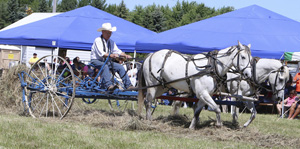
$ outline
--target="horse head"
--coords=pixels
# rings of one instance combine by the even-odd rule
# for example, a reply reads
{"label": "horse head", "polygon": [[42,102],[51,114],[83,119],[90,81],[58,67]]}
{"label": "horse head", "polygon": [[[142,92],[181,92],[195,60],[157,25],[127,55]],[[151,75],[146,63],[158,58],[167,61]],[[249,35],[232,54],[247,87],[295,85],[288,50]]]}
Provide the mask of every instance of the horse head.
{"label": "horse head", "polygon": [[289,71],[288,67],[283,65],[284,66],[280,67],[277,71],[272,72],[269,76],[269,82],[272,88],[273,95],[273,99],[277,100],[282,100],[284,97],[284,92],[285,86],[288,81],[290,78]]}
{"label": "horse head", "polygon": [[250,47],[251,47],[251,44],[247,45],[245,45],[241,44],[238,40],[238,45],[236,47],[237,51],[238,50],[233,60],[233,66],[239,71],[237,72],[243,73],[243,75],[249,78],[251,78],[252,74],[251,67],[251,63],[252,59]]}

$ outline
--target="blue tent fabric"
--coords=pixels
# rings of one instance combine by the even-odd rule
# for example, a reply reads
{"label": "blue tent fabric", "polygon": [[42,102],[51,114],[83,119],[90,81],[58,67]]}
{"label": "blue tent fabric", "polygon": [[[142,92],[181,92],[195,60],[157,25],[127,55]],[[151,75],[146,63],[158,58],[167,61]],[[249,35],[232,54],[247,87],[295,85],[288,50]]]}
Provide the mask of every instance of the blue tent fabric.
{"label": "blue tent fabric", "polygon": [[194,54],[211,51],[212,50],[219,50],[230,46],[237,45],[239,40],[244,45],[251,44],[252,55],[264,58],[273,58],[278,59],[287,51],[291,52],[300,50],[300,23],[256,5],[246,7],[227,13],[204,20],[193,23],[166,31],[165,31],[153,36],[138,40],[136,44],[136,48],[137,52],[150,53],[162,49],[172,49],[183,53]]}
{"label": "blue tent fabric", "polygon": [[[132,52],[135,48],[135,44],[138,39],[147,37],[147,36],[156,34],[156,33],[140,26],[118,17],[98,9],[91,6],[86,6],[67,12],[42,20],[0,32],[0,44],[21,45],[35,46],[50,47],[56,47],[74,49],[86,50],[90,50],[95,38],[101,35],[101,32],[97,32],[97,29],[101,27],[102,24],[108,22],[117,27],[117,31],[112,33],[114,34],[111,37],[116,43],[120,49],[121,49],[125,52]],[[57,41],[55,46],[52,45],[52,41]]]}

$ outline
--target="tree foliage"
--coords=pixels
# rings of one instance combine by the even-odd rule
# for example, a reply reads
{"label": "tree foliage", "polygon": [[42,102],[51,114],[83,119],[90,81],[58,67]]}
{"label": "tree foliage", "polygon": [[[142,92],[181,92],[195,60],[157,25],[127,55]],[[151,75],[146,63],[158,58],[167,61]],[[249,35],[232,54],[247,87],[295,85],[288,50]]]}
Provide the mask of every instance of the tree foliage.
{"label": "tree foliage", "polygon": [[17,21],[25,16],[25,10],[20,7],[19,4],[18,0],[8,0],[7,5],[7,22],[9,23],[13,23]]}
{"label": "tree foliage", "polygon": [[81,7],[86,6],[91,4],[91,0],[79,0],[78,7]]}
{"label": "tree foliage", "polygon": [[8,18],[8,12],[6,11],[7,9],[7,1],[0,1],[0,29],[3,28],[8,25],[8,20],[7,22]]}
{"label": "tree foliage", "polygon": [[57,7],[59,13],[60,12],[64,12],[72,10],[77,8],[78,3],[77,0],[62,0],[61,3],[59,3]]}
{"label": "tree foliage", "polygon": [[127,19],[129,12],[128,14],[129,11],[126,7],[125,2],[124,4],[124,0],[120,1],[122,2],[117,6],[116,12],[116,16],[121,17],[119,18]]}
{"label": "tree foliage", "polygon": [[39,4],[38,7],[39,5],[38,10],[40,12],[47,12],[48,10],[48,5],[46,0],[39,0]]}
{"label": "tree foliage", "polygon": [[101,10],[105,10],[107,7],[106,0],[92,0],[91,5],[92,6],[97,8]]}

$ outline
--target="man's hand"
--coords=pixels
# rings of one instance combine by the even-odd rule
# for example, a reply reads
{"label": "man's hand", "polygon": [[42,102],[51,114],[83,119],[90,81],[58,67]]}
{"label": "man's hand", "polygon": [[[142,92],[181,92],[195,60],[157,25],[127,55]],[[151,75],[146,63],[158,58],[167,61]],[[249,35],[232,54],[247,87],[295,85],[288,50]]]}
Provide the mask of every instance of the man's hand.
{"label": "man's hand", "polygon": [[132,59],[132,58],[130,55],[126,55],[127,60],[128,59]]}
{"label": "man's hand", "polygon": [[111,54],[110,57],[113,58],[118,58],[120,56],[117,54]]}

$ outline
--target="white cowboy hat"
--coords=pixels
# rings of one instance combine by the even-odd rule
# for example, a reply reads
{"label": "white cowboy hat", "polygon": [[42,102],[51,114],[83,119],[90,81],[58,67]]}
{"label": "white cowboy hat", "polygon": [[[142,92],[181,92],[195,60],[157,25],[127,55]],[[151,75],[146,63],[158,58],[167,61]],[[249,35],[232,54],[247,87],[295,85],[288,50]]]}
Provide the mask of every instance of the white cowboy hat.
{"label": "white cowboy hat", "polygon": [[118,29],[114,26],[113,28],[111,25],[111,23],[103,23],[101,28],[97,29],[98,32],[101,32],[103,30],[112,31],[110,32],[114,32]]}

